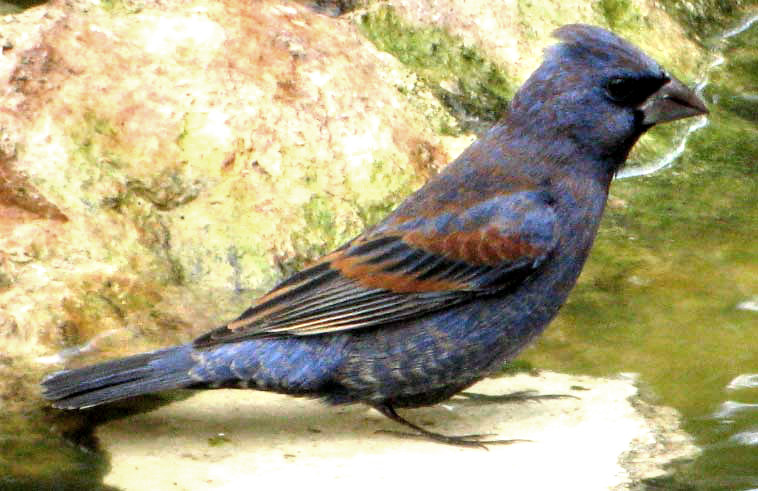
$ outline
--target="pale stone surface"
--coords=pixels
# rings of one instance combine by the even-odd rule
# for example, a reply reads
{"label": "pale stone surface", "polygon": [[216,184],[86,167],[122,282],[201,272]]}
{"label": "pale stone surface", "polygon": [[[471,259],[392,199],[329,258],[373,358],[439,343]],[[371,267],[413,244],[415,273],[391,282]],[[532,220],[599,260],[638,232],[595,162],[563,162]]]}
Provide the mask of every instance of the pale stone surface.
{"label": "pale stone surface", "polygon": [[692,458],[697,452],[689,437],[678,429],[678,419],[674,410],[652,407],[639,400],[633,378],[601,379],[544,372],[536,376],[525,374],[484,380],[470,389],[474,392],[500,394],[536,389],[542,394],[568,394],[579,397],[498,404],[475,405],[458,398],[431,408],[400,411],[410,420],[446,434],[493,433],[495,438],[532,440],[505,446],[489,446],[489,451],[455,447],[375,432],[403,429],[365,406],[331,408],[314,401],[252,391],[206,391],[151,412],[106,424],[96,431],[102,446],[111,456],[111,468],[104,481],[123,490],[162,489],[193,490],[227,490],[330,485],[330,489],[455,489],[465,486],[517,489],[558,489],[625,490],[642,479],[662,474],[664,465],[675,459]]}

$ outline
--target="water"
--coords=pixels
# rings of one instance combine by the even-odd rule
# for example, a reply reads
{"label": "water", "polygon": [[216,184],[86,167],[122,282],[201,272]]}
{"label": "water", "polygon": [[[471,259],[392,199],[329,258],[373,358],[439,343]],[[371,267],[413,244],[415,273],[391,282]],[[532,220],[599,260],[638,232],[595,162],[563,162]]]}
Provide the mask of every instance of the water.
{"label": "water", "polygon": [[[668,158],[631,168],[613,186],[609,207],[595,247],[575,293],[544,337],[521,357],[539,368],[598,375],[637,371],[649,397],[682,412],[685,429],[693,434],[704,450],[698,460],[678,466],[673,477],[646,483],[647,489],[715,490],[719,489],[749,490],[758,488],[758,240],[758,21],[728,32],[720,57],[715,57],[702,92],[712,111],[707,120],[694,121],[685,139],[674,144],[675,150]],[[31,413],[4,417],[0,422],[0,457],[0,474],[0,489],[102,489],[101,480],[108,467],[107,457],[97,452],[89,431],[90,424],[77,417]]]}

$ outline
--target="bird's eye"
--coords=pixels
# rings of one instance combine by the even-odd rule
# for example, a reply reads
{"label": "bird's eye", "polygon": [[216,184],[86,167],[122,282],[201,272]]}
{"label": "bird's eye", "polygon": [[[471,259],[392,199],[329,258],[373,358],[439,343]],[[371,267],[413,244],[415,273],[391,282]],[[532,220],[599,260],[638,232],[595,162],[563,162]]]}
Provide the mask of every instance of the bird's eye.
{"label": "bird's eye", "polygon": [[609,80],[606,85],[606,91],[610,98],[618,102],[627,102],[634,97],[636,81],[628,78],[615,77]]}

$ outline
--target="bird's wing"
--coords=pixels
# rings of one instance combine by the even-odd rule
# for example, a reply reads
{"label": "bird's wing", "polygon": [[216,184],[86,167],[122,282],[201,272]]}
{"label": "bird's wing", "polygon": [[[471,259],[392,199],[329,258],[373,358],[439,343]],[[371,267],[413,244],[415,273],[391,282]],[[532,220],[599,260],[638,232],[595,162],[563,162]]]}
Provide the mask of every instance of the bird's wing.
{"label": "bird's wing", "polygon": [[483,200],[459,212],[442,211],[432,216],[409,219],[389,219],[372,231],[355,239],[310,267],[290,277],[261,298],[236,320],[197,339],[195,345],[200,347],[260,337],[303,336],[378,326],[423,315],[462,303],[478,295],[494,293],[517,284],[544,261],[557,242],[557,219],[546,191],[521,191]]}

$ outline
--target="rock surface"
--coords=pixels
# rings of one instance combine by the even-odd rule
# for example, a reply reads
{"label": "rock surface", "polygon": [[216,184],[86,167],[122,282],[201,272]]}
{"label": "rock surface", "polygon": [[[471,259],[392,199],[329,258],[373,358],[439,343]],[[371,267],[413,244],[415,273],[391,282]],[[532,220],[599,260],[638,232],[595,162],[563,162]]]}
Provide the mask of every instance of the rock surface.
{"label": "rock surface", "polygon": [[292,2],[153,2],[101,4],[60,1],[2,18],[3,54],[0,69],[0,259],[0,335],[8,360],[27,360],[97,340],[99,352],[111,356],[186,339],[238,314],[262,289],[349,238],[379,218],[471,141],[471,136],[446,137],[433,129],[444,121],[451,128],[456,122],[405,67],[363,38],[351,20],[328,18]]}
{"label": "rock surface", "polygon": [[147,481],[153,489],[200,490],[261,488],[275,486],[318,488],[328,483],[331,489],[455,489],[462,486],[547,489],[627,490],[644,479],[663,474],[665,465],[676,459],[692,458],[697,452],[689,437],[678,429],[678,418],[673,410],[649,406],[638,399],[633,378],[600,379],[544,372],[536,376],[527,374],[489,379],[470,388],[473,393],[502,394],[537,388],[541,394],[567,394],[577,398],[548,399],[520,402],[475,404],[459,397],[436,407],[402,411],[404,416],[435,431],[450,434],[492,433],[494,438],[532,440],[504,446],[490,446],[488,451],[456,447],[380,433],[376,430],[403,430],[376,412],[363,406],[328,408],[315,401],[251,391],[206,391],[148,413],[105,424],[96,431],[102,446],[110,456],[111,468],[104,482],[124,490],[143,490]]}

